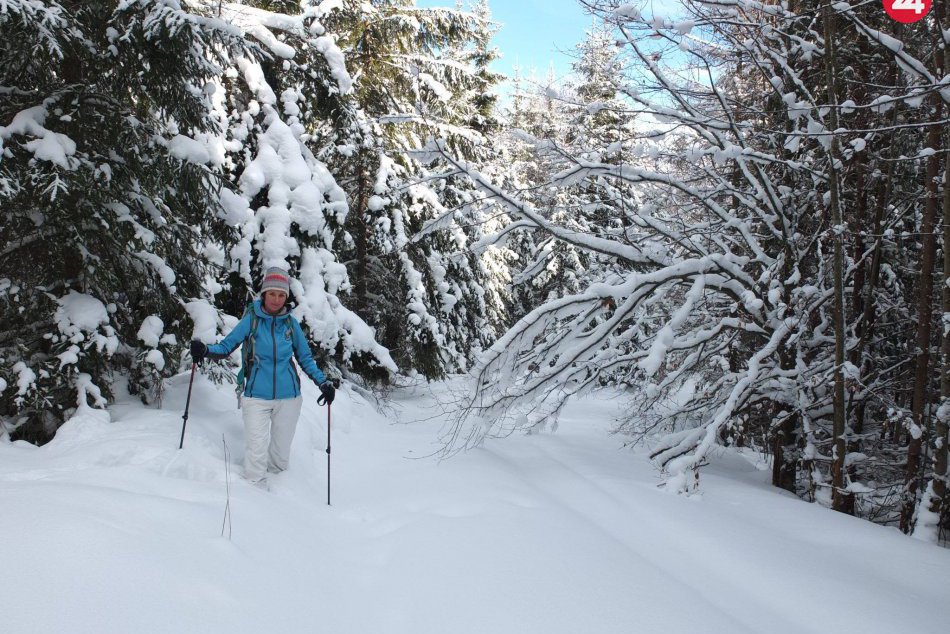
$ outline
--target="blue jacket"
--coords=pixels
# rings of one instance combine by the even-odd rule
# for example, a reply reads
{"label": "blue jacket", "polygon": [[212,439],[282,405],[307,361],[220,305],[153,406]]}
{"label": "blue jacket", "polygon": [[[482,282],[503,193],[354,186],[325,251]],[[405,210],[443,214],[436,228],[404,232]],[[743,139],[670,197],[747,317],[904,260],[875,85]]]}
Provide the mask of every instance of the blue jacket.
{"label": "blue jacket", "polygon": [[[276,316],[269,315],[262,309],[260,299],[253,302],[253,310],[257,318],[253,359],[245,384],[244,396],[270,400],[295,398],[300,395],[300,379],[293,360],[294,356],[308,376],[319,386],[327,380],[324,374],[313,359],[308,343],[299,323],[287,310]],[[249,312],[221,342],[208,346],[208,357],[215,359],[225,358],[244,342],[250,333],[252,320]]]}

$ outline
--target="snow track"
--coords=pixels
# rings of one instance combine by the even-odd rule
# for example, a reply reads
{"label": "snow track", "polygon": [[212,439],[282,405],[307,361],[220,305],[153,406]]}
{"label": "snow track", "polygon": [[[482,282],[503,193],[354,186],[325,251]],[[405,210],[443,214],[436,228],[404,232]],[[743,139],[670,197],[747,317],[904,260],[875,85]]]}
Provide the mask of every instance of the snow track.
{"label": "snow track", "polygon": [[[591,398],[569,406],[559,433],[508,438],[441,462],[425,457],[435,452],[440,420],[431,419],[432,396],[424,388],[398,390],[392,404],[397,416],[383,416],[346,389],[333,407],[333,507],[326,507],[326,411],[312,406],[317,395],[308,391],[289,470],[273,479],[271,493],[260,492],[241,481],[242,429],[231,391],[197,378],[184,450],[177,450],[185,385],[177,376],[160,411],[129,401],[118,403],[107,416],[91,411],[73,418],[47,447],[0,441],[0,533],[8,538],[0,557],[4,586],[0,604],[4,634],[123,632],[152,633],[465,633],[520,634],[668,632],[943,632],[950,614],[944,595],[950,584],[950,553],[884,528],[807,504],[767,486],[768,475],[735,453],[720,453],[703,472],[703,494],[691,498],[668,494],[644,454],[623,450],[619,439],[607,434],[616,404]],[[232,540],[220,537],[225,500],[224,440],[231,453]]]}

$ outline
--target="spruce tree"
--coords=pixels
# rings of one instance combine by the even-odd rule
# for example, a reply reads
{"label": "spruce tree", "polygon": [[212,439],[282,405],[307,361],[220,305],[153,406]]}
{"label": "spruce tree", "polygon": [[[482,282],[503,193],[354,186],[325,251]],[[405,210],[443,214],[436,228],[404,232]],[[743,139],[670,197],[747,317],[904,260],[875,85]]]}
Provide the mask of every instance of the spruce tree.
{"label": "spruce tree", "polygon": [[456,9],[424,9],[402,0],[388,0],[368,3],[344,2],[327,16],[327,24],[338,33],[349,71],[357,78],[354,91],[358,114],[352,122],[349,142],[324,144],[328,149],[321,157],[330,165],[352,204],[346,225],[349,241],[346,259],[353,285],[351,306],[379,331],[380,341],[392,351],[401,368],[435,378],[463,368],[491,334],[485,319],[484,292],[479,278],[482,269],[475,256],[457,253],[474,237],[459,227],[466,211],[469,186],[453,176],[431,172],[424,147],[437,139],[474,158],[485,140],[472,125],[492,125],[475,95],[485,95],[496,78],[484,68],[491,54],[485,48],[487,19]]}
{"label": "spruce tree", "polygon": [[[223,150],[222,168],[234,191],[223,191],[226,213],[219,219],[230,228],[223,236],[208,236],[210,251],[221,254],[222,271],[214,286],[215,306],[226,314],[239,316],[259,286],[261,272],[268,266],[283,266],[291,272],[293,309],[324,360],[335,359],[338,365],[383,378],[395,368],[386,350],[374,341],[374,331],[342,304],[338,296],[349,290],[348,274],[333,252],[345,238],[343,229],[349,209],[345,191],[339,186],[325,163],[318,157],[329,142],[348,144],[355,113],[351,96],[352,80],[333,36],[323,24],[325,13],[314,3],[255,1],[225,5],[220,17],[236,26],[257,49],[231,59],[218,83],[214,110],[225,131],[217,143]],[[216,332],[204,331],[201,337],[215,339]],[[223,319],[215,330],[226,330]]]}
{"label": "spruce tree", "polygon": [[74,408],[107,402],[117,373],[128,374],[131,390],[150,400],[160,396],[160,379],[174,372],[189,329],[184,304],[198,294],[210,267],[199,252],[197,237],[216,215],[219,184],[207,166],[210,152],[194,137],[214,132],[218,126],[210,115],[209,85],[225,54],[246,48],[226,25],[202,16],[188,3],[140,0],[133,2],[8,2],[0,16],[0,179],[0,266],[3,272],[0,281],[0,412],[12,437],[44,443]]}

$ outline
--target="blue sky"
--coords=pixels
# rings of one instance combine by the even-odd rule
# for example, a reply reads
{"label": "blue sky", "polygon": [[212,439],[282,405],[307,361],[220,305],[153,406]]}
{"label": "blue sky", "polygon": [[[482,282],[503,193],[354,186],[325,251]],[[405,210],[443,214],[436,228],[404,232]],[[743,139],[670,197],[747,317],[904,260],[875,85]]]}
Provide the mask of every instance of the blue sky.
{"label": "blue sky", "polygon": [[[555,73],[559,78],[570,72],[572,60],[570,56],[576,44],[582,41],[592,24],[591,17],[585,14],[576,0],[488,0],[494,21],[501,27],[494,39],[494,45],[504,56],[493,65],[493,70],[511,76],[515,65],[520,64],[523,75],[527,76],[532,68],[536,69],[539,80],[544,78],[550,65],[554,66]],[[454,6],[454,0],[417,0],[417,5],[425,7]]]}

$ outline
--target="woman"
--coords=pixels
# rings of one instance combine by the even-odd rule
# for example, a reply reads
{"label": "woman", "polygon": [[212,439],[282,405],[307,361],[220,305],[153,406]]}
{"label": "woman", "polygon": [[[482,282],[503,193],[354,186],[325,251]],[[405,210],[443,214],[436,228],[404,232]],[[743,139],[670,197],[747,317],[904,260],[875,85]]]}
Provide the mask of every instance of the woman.
{"label": "woman", "polygon": [[209,346],[198,340],[191,341],[191,355],[197,362],[205,358],[224,359],[243,343],[253,349],[246,372],[243,405],[243,417],[245,429],[245,479],[266,491],[268,473],[279,473],[288,467],[290,450],[302,404],[299,377],[293,360],[294,356],[309,378],[317,384],[327,405],[334,400],[335,390],[314,360],[299,322],[290,314],[286,306],[289,290],[289,274],[281,268],[271,266],[265,274],[259,299],[253,302],[253,307],[221,342]]}

